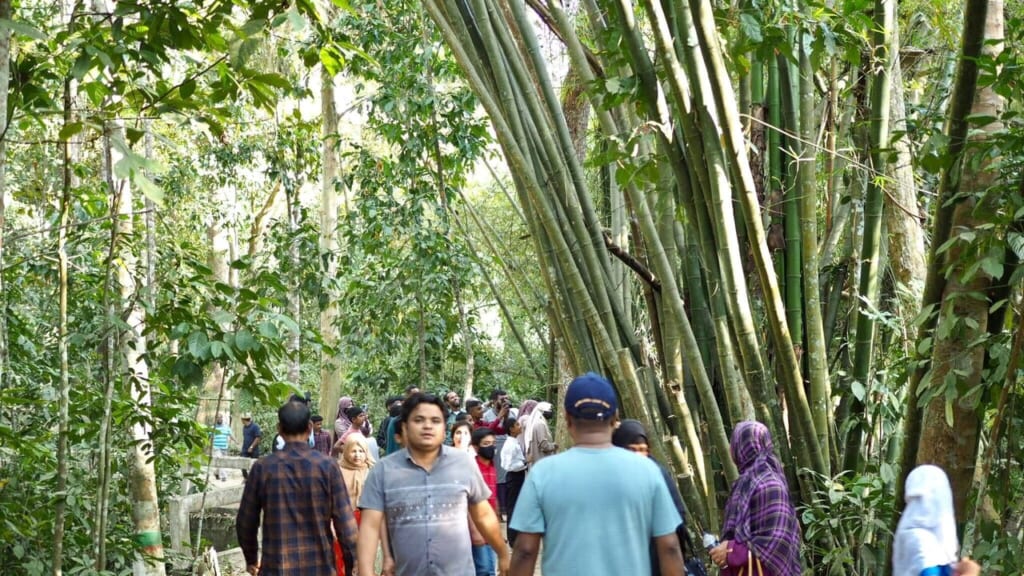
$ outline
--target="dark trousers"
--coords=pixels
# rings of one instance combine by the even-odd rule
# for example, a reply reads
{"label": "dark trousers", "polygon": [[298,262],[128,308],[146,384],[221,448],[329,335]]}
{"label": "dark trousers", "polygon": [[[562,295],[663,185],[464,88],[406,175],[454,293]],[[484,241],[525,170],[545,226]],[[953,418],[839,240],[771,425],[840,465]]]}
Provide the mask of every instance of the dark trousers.
{"label": "dark trousers", "polygon": [[525,482],[526,474],[526,470],[516,472],[507,472],[506,483],[506,503],[507,517],[509,526],[507,530],[507,538],[510,546],[513,546],[518,532],[514,530],[510,527],[518,497]]}

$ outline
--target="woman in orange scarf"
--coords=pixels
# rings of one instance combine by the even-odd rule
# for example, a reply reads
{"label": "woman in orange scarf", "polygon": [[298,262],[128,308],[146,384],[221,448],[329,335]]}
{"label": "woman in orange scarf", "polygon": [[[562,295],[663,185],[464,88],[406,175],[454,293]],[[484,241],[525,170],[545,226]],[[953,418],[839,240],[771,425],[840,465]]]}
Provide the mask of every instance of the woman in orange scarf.
{"label": "woman in orange scarf", "polygon": [[[359,433],[351,433],[346,436],[343,450],[338,460],[357,523],[360,521],[359,501],[365,482],[370,470],[375,463],[370,454],[366,437]],[[340,552],[340,548],[336,546],[336,557],[339,574],[350,574],[354,567],[345,567]]]}

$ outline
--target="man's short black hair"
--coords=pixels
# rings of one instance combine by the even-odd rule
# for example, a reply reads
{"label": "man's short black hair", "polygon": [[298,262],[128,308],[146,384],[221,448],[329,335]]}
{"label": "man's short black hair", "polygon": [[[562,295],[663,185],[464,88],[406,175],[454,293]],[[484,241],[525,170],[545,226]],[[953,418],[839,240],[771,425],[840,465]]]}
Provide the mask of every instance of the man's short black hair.
{"label": "man's short black hair", "polygon": [[295,435],[304,433],[309,429],[311,414],[310,406],[303,401],[297,400],[291,400],[279,408],[278,413],[279,422],[281,429],[281,433],[287,435]]}
{"label": "man's short black hair", "polygon": [[471,445],[475,446],[479,446],[483,439],[487,438],[489,436],[495,436],[495,432],[488,428],[479,428],[472,431],[471,440]]}
{"label": "man's short black hair", "polygon": [[464,412],[460,412],[456,415],[454,423],[455,422],[461,422],[465,421],[468,422],[468,421],[470,417],[468,413]]}
{"label": "man's short black hair", "polygon": [[500,389],[494,389],[491,393],[489,398],[493,402],[501,396],[507,396],[507,391]]}
{"label": "man's short black hair", "polygon": [[447,419],[448,412],[443,399],[433,394],[421,392],[416,392],[403,401],[400,414],[398,418],[397,427],[400,428],[403,423],[407,422],[409,417],[416,407],[422,404],[432,404],[437,406],[441,410],[443,418]]}
{"label": "man's short black hair", "polygon": [[387,397],[385,404],[386,408],[390,409],[392,405],[403,400],[404,396],[394,395]]}
{"label": "man's short black hair", "polygon": [[299,393],[294,393],[290,396],[289,401],[290,402],[294,401],[306,403],[308,405],[311,401],[311,393],[307,391],[303,395],[297,394]]}
{"label": "man's short black hair", "polygon": [[413,391],[415,390],[419,390],[420,386],[416,384],[409,384],[405,389],[405,394],[408,395]]}
{"label": "man's short black hair", "polygon": [[477,399],[470,399],[465,402],[465,404],[467,411],[472,409],[478,406],[482,406],[482,402]]}
{"label": "man's short black hair", "polygon": [[315,423],[316,422],[321,422],[324,420],[323,416],[319,415],[314,415],[311,417],[311,421]]}
{"label": "man's short black hair", "polygon": [[506,431],[510,431],[517,422],[517,418],[510,416],[503,421],[503,426]]}

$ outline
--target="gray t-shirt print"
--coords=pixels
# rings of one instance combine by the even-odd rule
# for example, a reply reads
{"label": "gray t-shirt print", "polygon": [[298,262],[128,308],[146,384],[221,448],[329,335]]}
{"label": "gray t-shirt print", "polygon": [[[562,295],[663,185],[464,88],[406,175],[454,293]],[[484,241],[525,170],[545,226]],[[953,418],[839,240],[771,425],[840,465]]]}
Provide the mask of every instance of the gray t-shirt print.
{"label": "gray t-shirt print", "polygon": [[430,473],[415,464],[404,449],[386,457],[373,467],[367,479],[360,501],[360,508],[382,511],[386,518],[398,576],[475,576],[468,525],[468,506],[489,499],[490,493],[471,455],[443,445],[442,450]]}

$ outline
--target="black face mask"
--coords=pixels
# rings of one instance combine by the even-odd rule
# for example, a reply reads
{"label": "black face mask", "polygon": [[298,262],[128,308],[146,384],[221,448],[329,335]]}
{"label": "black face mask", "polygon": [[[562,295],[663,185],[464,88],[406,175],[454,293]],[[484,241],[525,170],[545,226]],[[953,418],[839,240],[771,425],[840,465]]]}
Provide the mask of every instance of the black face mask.
{"label": "black face mask", "polygon": [[477,452],[480,457],[486,460],[493,460],[495,454],[496,446],[492,445],[493,446],[482,447],[478,448]]}
{"label": "black face mask", "polygon": [[546,411],[542,412],[542,416],[543,415],[545,419],[551,419],[553,415],[553,411]]}

